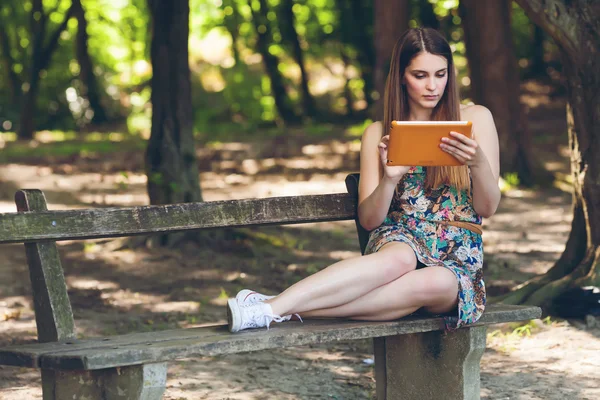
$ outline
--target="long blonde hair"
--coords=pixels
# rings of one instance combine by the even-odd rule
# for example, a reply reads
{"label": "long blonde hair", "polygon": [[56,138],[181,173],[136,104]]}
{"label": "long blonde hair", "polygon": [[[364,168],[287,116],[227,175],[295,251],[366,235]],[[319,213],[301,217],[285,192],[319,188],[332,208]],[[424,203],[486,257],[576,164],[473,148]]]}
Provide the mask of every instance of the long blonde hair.
{"label": "long blonde hair", "polygon": [[[389,134],[392,120],[407,120],[409,116],[408,94],[402,82],[403,77],[406,69],[415,56],[423,52],[441,56],[446,58],[448,65],[447,70],[448,78],[446,87],[440,100],[432,112],[431,120],[437,121],[460,121],[460,104],[459,95],[451,48],[448,43],[440,33],[430,28],[411,28],[404,33],[395,44],[391,57],[390,68],[385,87],[383,123],[385,135]],[[425,184],[427,189],[434,189],[443,184],[447,184],[459,190],[464,189],[470,191],[469,171],[467,166],[443,166],[439,167],[428,167]]]}

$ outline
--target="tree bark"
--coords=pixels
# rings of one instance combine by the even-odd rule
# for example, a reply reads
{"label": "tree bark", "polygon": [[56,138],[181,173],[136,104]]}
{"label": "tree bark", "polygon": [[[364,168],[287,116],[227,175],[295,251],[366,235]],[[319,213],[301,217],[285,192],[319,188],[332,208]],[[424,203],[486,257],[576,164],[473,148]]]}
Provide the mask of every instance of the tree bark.
{"label": "tree bark", "polygon": [[375,106],[374,115],[377,120],[383,120],[383,100],[386,80],[389,69],[391,53],[395,44],[403,32],[407,30],[409,26],[410,10],[408,0],[375,0],[374,5],[375,22],[374,31],[375,53],[375,64],[374,71],[375,89],[378,94],[378,98]]}
{"label": "tree bark", "polygon": [[271,89],[277,110],[284,123],[288,124],[297,122],[298,118],[295,114],[288,96],[286,90],[283,80],[278,68],[279,62],[278,58],[269,52],[269,44],[273,42],[269,22],[267,17],[268,7],[266,0],[259,0],[260,10],[255,10],[252,6],[253,1],[249,0],[249,4],[253,17],[253,21],[257,34],[257,41],[256,43],[257,49],[261,55],[266,72],[269,77],[271,85]]}
{"label": "tree bark", "polygon": [[371,2],[363,2],[351,0],[336,0],[336,4],[339,14],[339,40],[343,48],[349,46],[341,50],[342,54],[348,55],[350,48],[355,51],[356,64],[358,64],[362,80],[364,84],[363,91],[367,111],[371,110],[377,96],[375,92],[374,71],[373,71],[375,55],[373,43],[373,39],[372,28],[374,24],[373,11],[373,7]]}
{"label": "tree bark", "polygon": [[528,69],[528,77],[537,78],[547,76],[546,69],[547,67],[544,58],[545,51],[544,50],[545,32],[538,25],[534,25],[533,30],[533,35],[532,52],[531,61],[530,65]]}
{"label": "tree bark", "polygon": [[193,117],[188,49],[189,27],[189,0],[179,0],[171,2],[159,0],[148,0],[152,20],[151,45],[151,58],[153,73],[151,84],[152,122],[151,133],[146,153],[146,172],[148,179],[148,192],[151,204],[167,204],[202,201],[193,133]]}
{"label": "tree bark", "polygon": [[433,4],[428,1],[418,2],[419,12],[419,17],[421,21],[421,25],[424,27],[428,27],[432,28],[436,30],[440,30],[441,25],[434,11]]}
{"label": "tree bark", "polygon": [[302,100],[304,115],[310,117],[314,117],[316,114],[316,109],[314,99],[309,90],[308,81],[309,81],[306,69],[303,52],[301,46],[298,34],[295,27],[295,16],[293,10],[294,1],[290,0],[287,0],[280,3],[280,21],[279,26],[283,37],[291,43],[293,58],[300,68],[301,76],[301,84]]}
{"label": "tree bark", "polygon": [[477,0],[461,0],[460,9],[465,35],[465,41],[471,76],[471,95],[474,102],[488,107],[494,116],[499,138],[501,169],[503,175],[517,173],[521,185],[530,186],[549,177],[536,160],[532,149],[530,133],[527,126],[524,109],[520,101],[520,84],[518,64],[514,53],[510,23],[511,2],[507,0],[498,0],[485,3]]}
{"label": "tree bark", "polygon": [[72,0],[74,11],[74,15],[78,22],[76,42],[76,52],[77,58],[80,68],[79,76],[83,86],[83,91],[82,95],[88,99],[90,107],[94,114],[91,120],[92,124],[101,124],[108,121],[108,117],[101,100],[101,93],[100,86],[93,70],[93,63],[88,50],[88,43],[87,22],[81,0]]}
{"label": "tree bark", "polygon": [[241,23],[242,19],[237,8],[236,0],[223,0],[222,7],[223,11],[229,7],[231,8],[231,14],[225,14],[224,20],[224,24],[230,35],[232,40],[232,46],[231,46],[236,68],[240,63],[240,56],[238,48],[239,27]]}
{"label": "tree bark", "polygon": [[44,48],[44,40],[47,35],[46,27],[49,17],[44,11],[43,7],[42,0],[33,0],[32,8],[30,16],[30,21],[32,32],[32,61],[29,73],[29,79],[28,86],[23,95],[22,104],[18,134],[19,139],[26,140],[32,139],[35,131],[35,123],[34,119],[37,96],[39,91],[40,73],[47,68],[58,45],[61,34],[66,28],[69,20],[73,14],[73,6],[70,7],[59,27],[51,34],[47,44]]}
{"label": "tree bark", "polygon": [[549,306],[555,297],[574,287],[588,285],[600,286],[600,102],[597,97],[600,92],[600,27],[597,23],[600,18],[600,3],[589,0],[562,1],[558,0],[516,0],[528,16],[555,40],[561,52],[568,95],[567,116],[569,140],[571,152],[571,169],[573,177],[573,209],[574,215],[571,233],[564,252],[560,259],[548,273],[529,282],[500,300],[509,303],[523,303]]}
{"label": "tree bark", "polygon": [[354,115],[354,111],[352,106],[354,101],[351,90],[350,85],[350,78],[347,73],[348,67],[351,63],[351,60],[342,44],[340,47],[340,55],[342,60],[344,71],[344,77],[345,81],[344,88],[344,98],[346,102],[346,115],[350,120]]}
{"label": "tree bark", "polygon": [[18,103],[20,100],[22,83],[20,77],[14,70],[15,62],[11,55],[12,49],[9,36],[5,28],[5,23],[2,18],[2,14],[0,11],[0,47],[2,60],[8,75],[8,85],[10,89],[11,98],[14,103]]}

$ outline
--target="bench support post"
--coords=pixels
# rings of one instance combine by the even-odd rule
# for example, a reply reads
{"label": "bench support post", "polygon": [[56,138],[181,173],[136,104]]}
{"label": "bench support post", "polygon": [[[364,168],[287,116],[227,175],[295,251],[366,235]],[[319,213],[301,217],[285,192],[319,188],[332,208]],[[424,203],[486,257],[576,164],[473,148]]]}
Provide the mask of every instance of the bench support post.
{"label": "bench support post", "polygon": [[378,400],[402,399],[407,400],[437,399],[458,400],[472,400],[480,398],[480,360],[485,349],[486,337],[486,326],[463,328],[453,332],[438,331],[374,338],[376,387]]}
{"label": "bench support post", "polygon": [[167,366],[166,362],[150,364],[90,371],[59,371],[43,370],[42,375],[52,375],[52,379],[48,379],[44,382],[52,382],[56,385],[51,386],[47,384],[43,386],[43,400],[70,400],[75,399],[98,400],[158,400],[162,399],[166,386]]}

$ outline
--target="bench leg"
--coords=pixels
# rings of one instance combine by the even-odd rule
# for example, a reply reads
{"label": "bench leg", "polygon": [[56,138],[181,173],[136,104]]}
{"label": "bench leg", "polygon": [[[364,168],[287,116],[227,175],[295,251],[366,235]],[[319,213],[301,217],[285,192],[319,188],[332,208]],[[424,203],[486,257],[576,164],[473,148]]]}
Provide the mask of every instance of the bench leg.
{"label": "bench leg", "polygon": [[43,400],[71,400],[75,399],[98,400],[161,400],[164,393],[166,384],[167,368],[167,363],[156,363],[143,365],[91,371],[60,371],[42,370]]}
{"label": "bench leg", "polygon": [[472,400],[480,398],[480,360],[485,349],[486,337],[486,327],[472,327],[446,333],[439,331],[374,338],[376,391],[378,400],[392,400],[396,399],[411,400],[436,399],[459,400]]}

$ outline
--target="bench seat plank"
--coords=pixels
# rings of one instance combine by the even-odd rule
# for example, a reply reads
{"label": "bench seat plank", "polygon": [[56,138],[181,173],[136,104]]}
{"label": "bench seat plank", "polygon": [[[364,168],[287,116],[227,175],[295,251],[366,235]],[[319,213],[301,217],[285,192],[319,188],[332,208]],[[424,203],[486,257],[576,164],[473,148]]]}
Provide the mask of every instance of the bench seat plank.
{"label": "bench seat plank", "polygon": [[24,243],[50,240],[54,241],[117,237],[201,229],[248,226],[252,225],[291,224],[343,220],[351,220],[356,217],[357,201],[356,197],[346,193],[337,194],[276,197],[269,198],[188,203],[137,207],[26,212],[14,213],[0,213],[0,243]]}
{"label": "bench seat plank", "polygon": [[[443,318],[438,317],[412,316],[395,321],[371,322],[340,320],[309,320],[305,322],[290,322],[283,324],[274,324],[270,330],[250,330],[230,335],[225,324],[194,328],[129,334],[111,337],[17,346],[0,349],[0,364],[9,365],[64,370],[92,370],[150,363],[199,356],[211,356],[293,346],[405,334],[444,330]],[[535,319],[541,317],[541,308],[532,306],[489,305],[481,319],[474,327],[505,322]]]}

